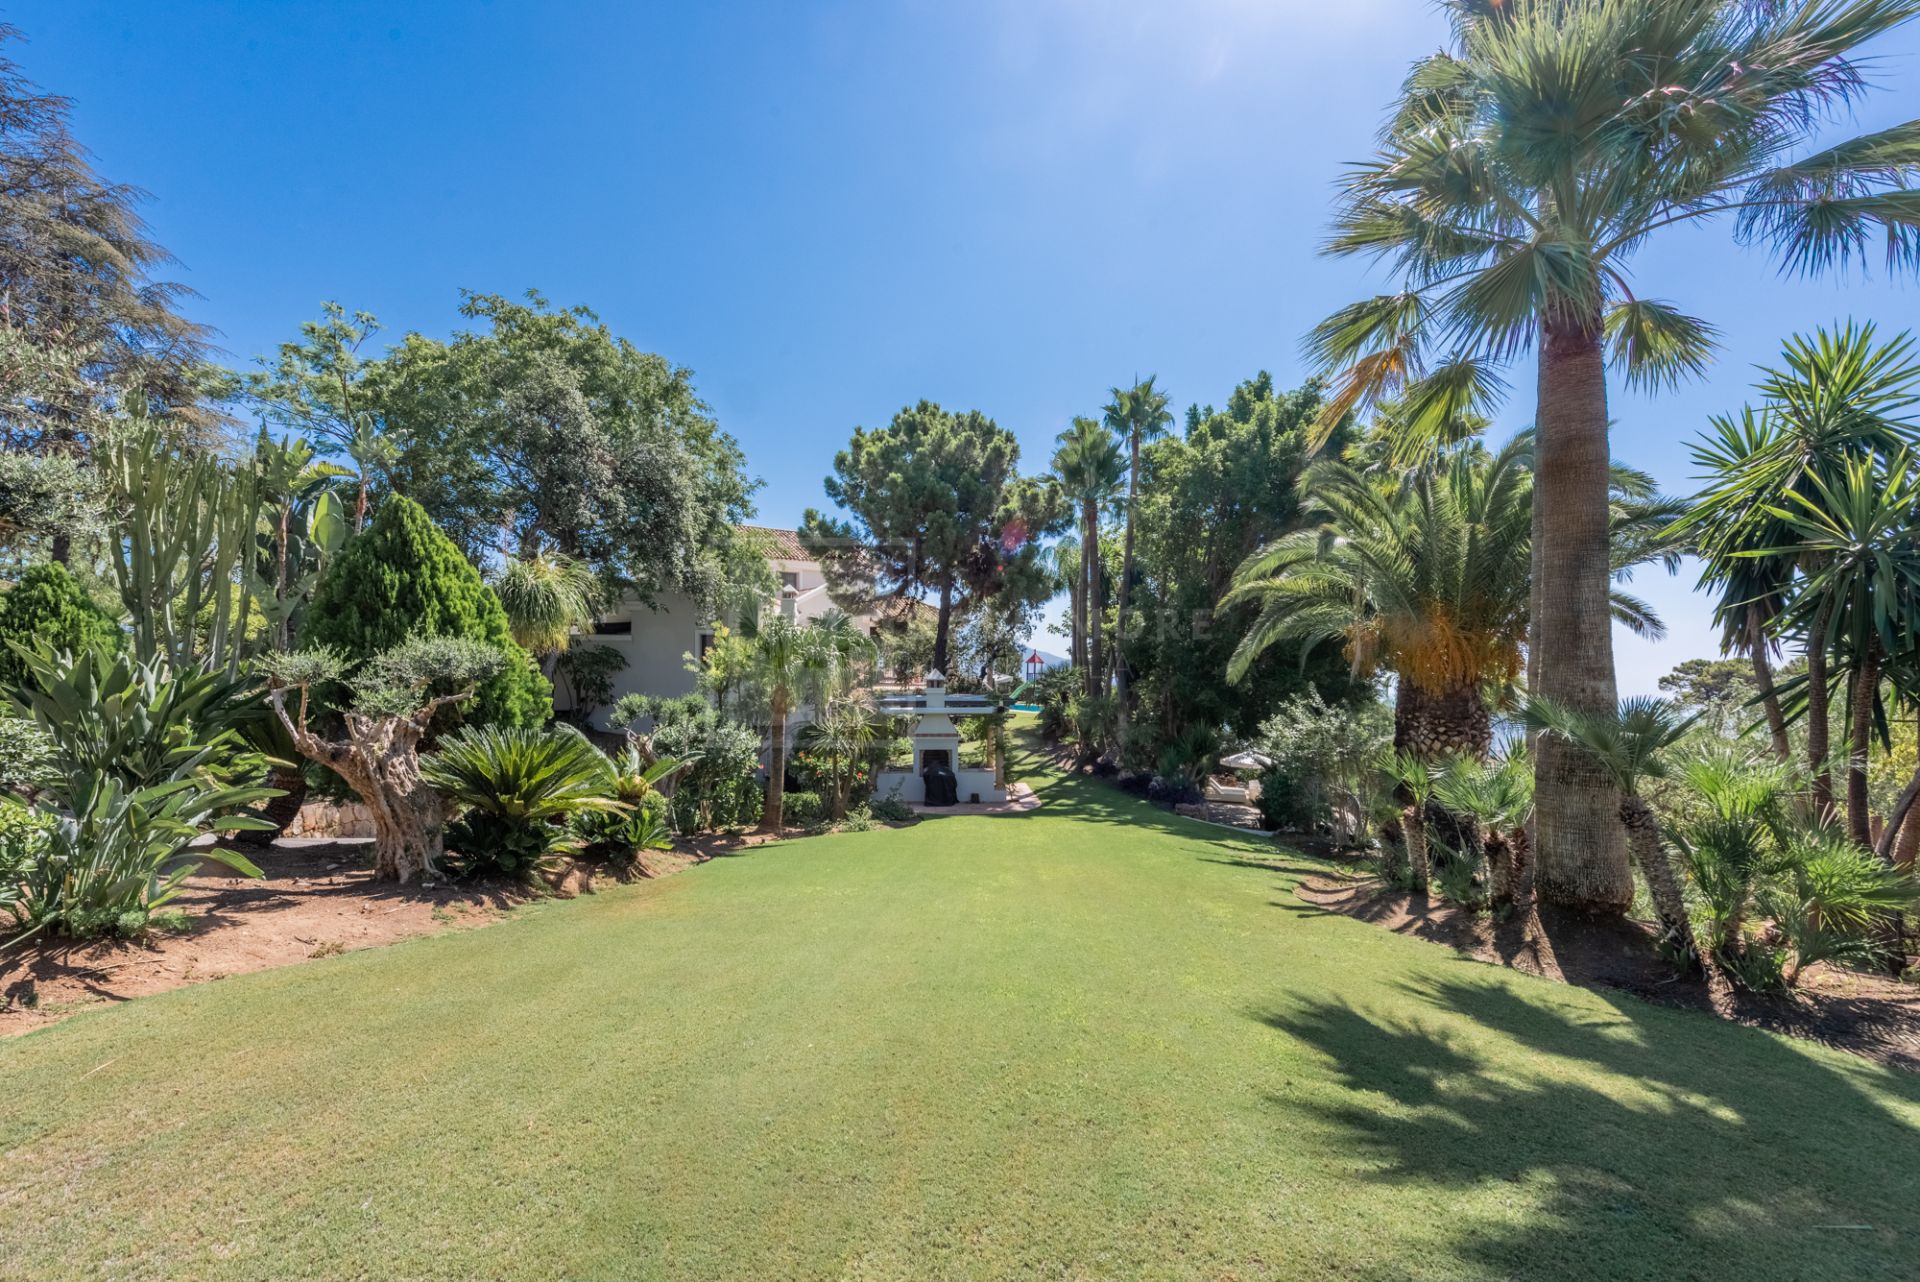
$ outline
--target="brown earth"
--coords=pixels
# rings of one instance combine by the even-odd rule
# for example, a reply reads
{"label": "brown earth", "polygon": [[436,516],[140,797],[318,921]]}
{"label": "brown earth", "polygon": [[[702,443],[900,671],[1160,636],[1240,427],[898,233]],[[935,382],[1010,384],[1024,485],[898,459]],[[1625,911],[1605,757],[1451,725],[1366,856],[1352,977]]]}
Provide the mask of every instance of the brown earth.
{"label": "brown earth", "polygon": [[1295,889],[1296,897],[1314,908],[1359,919],[1399,933],[1446,944],[1474,958],[1580,986],[1623,990],[1666,1005],[1722,1014],[1740,1023],[1813,1040],[1896,1067],[1920,1071],[1920,987],[1889,977],[1819,965],[1808,968],[1793,995],[1768,995],[1735,989],[1730,1010],[1717,1012],[1704,979],[1681,975],[1655,951],[1652,928],[1632,920],[1594,920],[1545,908],[1502,919],[1463,911],[1443,901],[1387,888],[1372,876],[1331,874],[1305,878]]}

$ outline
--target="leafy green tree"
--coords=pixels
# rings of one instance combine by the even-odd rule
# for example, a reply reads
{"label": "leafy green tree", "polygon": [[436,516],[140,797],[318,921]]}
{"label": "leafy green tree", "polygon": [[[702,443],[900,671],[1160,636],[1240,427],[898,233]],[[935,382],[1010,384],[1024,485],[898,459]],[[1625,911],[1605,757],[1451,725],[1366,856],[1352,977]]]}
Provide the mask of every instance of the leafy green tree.
{"label": "leafy green tree", "polygon": [[399,495],[383,500],[369,529],[351,539],[330,563],[315,590],[301,644],[308,649],[327,648],[351,663],[370,659],[412,637],[465,639],[490,645],[504,656],[503,663],[478,686],[471,710],[463,718],[472,724],[510,727],[543,725],[551,713],[551,687],[525,650],[513,642],[509,620],[493,590],[420,506]]}
{"label": "leafy green tree", "polygon": [[[1265,371],[1235,387],[1224,408],[1191,406],[1181,432],[1145,447],[1137,517],[1136,578],[1128,652],[1136,717],[1133,734],[1175,743],[1194,727],[1229,727],[1248,736],[1286,700],[1310,688],[1336,704],[1372,691],[1351,679],[1340,655],[1286,644],[1235,682],[1228,681],[1229,657],[1257,611],[1253,605],[1220,605],[1238,565],[1257,548],[1306,524],[1297,482],[1309,459],[1309,432],[1321,401],[1314,385],[1282,392]],[[1349,435],[1343,427],[1335,444],[1344,445]],[[1157,745],[1148,744],[1147,759],[1157,755]]]}
{"label": "leafy green tree", "polygon": [[585,562],[608,584],[648,598],[663,592],[684,592],[710,607],[717,605],[739,565],[730,555],[736,524],[750,516],[753,489],[739,444],[719,427],[694,387],[692,373],[615,335],[587,308],[554,309],[535,292],[519,303],[496,295],[467,293],[459,313],[480,325],[443,342],[412,333],[366,372],[369,400],[395,453],[389,472],[393,489],[417,500],[469,557],[481,563],[502,552],[523,559],[555,554]]}
{"label": "leafy green tree", "polygon": [[1055,519],[1044,492],[1017,479],[1019,449],[1013,435],[977,411],[953,413],[925,400],[898,411],[885,429],[857,428],[848,448],[839,452],[825,486],[828,497],[849,515],[841,520],[809,508],[799,532],[803,544],[820,562],[835,601],[854,613],[870,609],[883,600],[927,593],[938,602],[932,666],[947,668],[953,614],[973,599],[1005,591],[1036,596],[1047,594],[1038,541]]}
{"label": "leafy green tree", "polygon": [[115,620],[95,604],[64,566],[49,563],[28,569],[12,587],[0,595],[0,687],[19,686],[27,677],[27,665],[13,646],[78,653],[95,648],[118,650],[124,637]]}
{"label": "leafy green tree", "polygon": [[1094,419],[1076,416],[1071,427],[1057,437],[1058,445],[1052,461],[1053,475],[1061,492],[1079,515],[1081,558],[1081,594],[1086,612],[1088,659],[1084,674],[1086,692],[1091,698],[1106,688],[1109,681],[1108,667],[1103,661],[1102,637],[1105,630],[1105,589],[1100,545],[1103,520],[1118,507],[1127,475],[1125,460],[1113,436]]}
{"label": "leafy green tree", "polygon": [[[1881,233],[1896,268],[1920,264],[1920,199],[1910,187],[1920,167],[1920,120],[1806,151],[1815,123],[1856,101],[1866,86],[1855,51],[1920,13],[1914,0],[1848,0],[1794,5],[1733,0],[1447,0],[1455,34],[1450,48],[1416,63],[1377,148],[1348,178],[1329,252],[1386,259],[1402,288],[1337,311],[1315,330],[1311,350],[1340,376],[1325,422],[1376,396],[1399,396],[1407,433],[1435,433],[1500,392],[1499,366],[1530,349],[1537,361],[1540,502],[1536,538],[1539,693],[1595,715],[1612,713],[1617,695],[1609,623],[1610,551],[1607,365],[1623,371],[1629,383],[1656,387],[1701,372],[1713,351],[1712,326],[1626,286],[1633,254],[1664,229],[1731,213],[1741,238],[1775,244],[1790,269],[1809,272],[1850,263]],[[1540,753],[1537,817],[1540,890],[1548,901],[1603,911],[1624,911],[1632,887],[1607,772],[1556,737]]]}
{"label": "leafy green tree", "polygon": [[311,443],[322,455],[351,459],[357,479],[352,528],[363,530],[369,512],[371,492],[393,462],[392,444],[384,437],[378,408],[367,384],[372,362],[361,351],[382,328],[376,317],[362,310],[349,314],[338,302],[326,301],[319,320],[302,323],[300,339],[281,344],[274,360],[245,380],[244,391],[263,417]]}
{"label": "leafy green tree", "polygon": [[1683,661],[1658,680],[1658,688],[1681,707],[1696,709],[1752,696],[1753,687],[1750,669],[1741,660],[1696,658]]}

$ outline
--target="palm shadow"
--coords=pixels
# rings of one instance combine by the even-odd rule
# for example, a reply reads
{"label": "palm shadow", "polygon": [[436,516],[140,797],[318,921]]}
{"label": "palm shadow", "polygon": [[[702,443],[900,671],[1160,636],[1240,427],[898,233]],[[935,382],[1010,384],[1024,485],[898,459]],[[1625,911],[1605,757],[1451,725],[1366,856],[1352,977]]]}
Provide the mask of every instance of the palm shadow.
{"label": "palm shadow", "polygon": [[[1350,1102],[1312,1108],[1296,1094],[1268,1096],[1273,1109],[1297,1114],[1289,1126],[1330,1127],[1373,1182],[1459,1194],[1459,1218],[1443,1226],[1456,1265],[1502,1278],[1913,1278],[1920,1163],[1912,1162],[1920,1079],[1820,1058],[1770,1035],[1602,993],[1609,1010],[1522,996],[1511,983],[1445,979],[1399,986],[1417,1013],[1386,1017],[1328,998],[1253,1015],[1262,1023],[1325,1056]],[[1518,1050],[1496,1060],[1487,1050],[1497,1035]]]}

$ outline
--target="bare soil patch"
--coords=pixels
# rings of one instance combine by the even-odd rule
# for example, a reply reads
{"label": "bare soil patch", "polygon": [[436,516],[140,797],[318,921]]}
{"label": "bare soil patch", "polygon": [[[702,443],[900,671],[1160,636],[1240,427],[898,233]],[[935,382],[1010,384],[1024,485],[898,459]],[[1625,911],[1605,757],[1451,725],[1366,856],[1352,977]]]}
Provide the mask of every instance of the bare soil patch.
{"label": "bare soil patch", "polygon": [[[1318,910],[1353,917],[1390,930],[1447,945],[1477,959],[1580,986],[1621,990],[1658,1003],[1717,1014],[1704,979],[1681,975],[1656,952],[1652,928],[1630,920],[1599,921],[1547,908],[1501,919],[1463,911],[1443,901],[1391,889],[1370,876],[1333,874],[1305,878],[1295,889],[1296,898]],[[1920,987],[1897,979],[1820,965],[1808,968],[1795,995],[1766,995],[1735,989],[1728,1017],[1740,1023],[1813,1040],[1895,1067],[1920,1072]]]}

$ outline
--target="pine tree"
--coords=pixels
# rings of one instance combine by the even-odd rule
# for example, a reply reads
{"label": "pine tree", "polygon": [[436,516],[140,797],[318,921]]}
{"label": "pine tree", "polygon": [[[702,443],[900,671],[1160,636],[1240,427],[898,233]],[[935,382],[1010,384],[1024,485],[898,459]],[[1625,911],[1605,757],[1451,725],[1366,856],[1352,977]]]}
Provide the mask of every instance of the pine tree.
{"label": "pine tree", "polygon": [[382,503],[372,523],[335,556],[316,588],[302,636],[305,646],[333,648],[354,660],[366,660],[412,636],[468,638],[499,647],[509,657],[505,668],[479,687],[475,700],[461,709],[460,719],[469,724],[531,727],[543,724],[551,714],[551,687],[525,650],[513,642],[506,612],[471,563],[416,502],[392,495]]}

